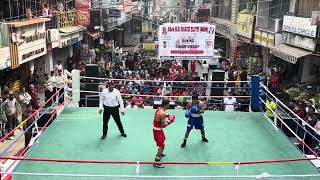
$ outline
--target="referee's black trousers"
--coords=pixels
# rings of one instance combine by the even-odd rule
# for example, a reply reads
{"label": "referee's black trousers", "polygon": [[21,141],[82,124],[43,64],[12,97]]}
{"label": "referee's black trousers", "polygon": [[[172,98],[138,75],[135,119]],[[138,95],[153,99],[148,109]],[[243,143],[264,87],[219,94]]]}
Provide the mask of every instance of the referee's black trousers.
{"label": "referee's black trousers", "polygon": [[114,107],[110,107],[104,106],[103,119],[103,135],[107,135],[108,127],[108,123],[111,115],[116,123],[121,134],[125,133],[124,132],[123,126],[120,119],[119,107],[118,106]]}

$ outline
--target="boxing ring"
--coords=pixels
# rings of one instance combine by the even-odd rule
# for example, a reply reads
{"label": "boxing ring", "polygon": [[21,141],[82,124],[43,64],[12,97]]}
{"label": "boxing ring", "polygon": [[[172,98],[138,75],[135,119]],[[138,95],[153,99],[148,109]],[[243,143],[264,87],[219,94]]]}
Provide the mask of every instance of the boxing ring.
{"label": "boxing ring", "polygon": [[[310,161],[318,159],[317,154],[307,145],[301,150],[296,147],[273,121],[267,120],[263,112],[239,112],[205,111],[204,116],[204,122],[208,143],[202,143],[199,130],[192,130],[186,148],[180,148],[186,128],[187,121],[184,115],[185,110],[175,109],[167,111],[176,116],[176,121],[165,129],[166,139],[166,146],[165,151],[167,155],[160,163],[166,166],[163,170],[152,167],[154,156],[157,150],[152,133],[152,121],[154,114],[154,109],[126,109],[122,121],[128,138],[121,137],[115,124],[111,119],[107,140],[100,140],[102,125],[102,116],[98,113],[98,109],[94,107],[70,107],[66,105],[56,119],[50,118],[53,122],[50,126],[41,130],[34,139],[34,143],[17,156],[8,158],[5,151],[1,153],[0,159],[10,161],[10,168],[1,168],[1,179],[27,180],[54,179],[61,180],[78,179],[82,180],[101,179],[280,179],[320,179],[320,173]],[[254,82],[259,84],[259,90],[250,94],[261,93],[256,97],[251,99],[251,108],[262,108],[264,101],[263,91],[268,97],[268,90],[259,82]],[[315,156],[310,158],[304,155],[311,153]],[[303,144],[304,140],[297,136]],[[255,102],[257,107],[252,106]],[[277,120],[281,121],[280,115]],[[77,95],[73,94],[75,100]],[[294,133],[296,129],[291,129]]]}

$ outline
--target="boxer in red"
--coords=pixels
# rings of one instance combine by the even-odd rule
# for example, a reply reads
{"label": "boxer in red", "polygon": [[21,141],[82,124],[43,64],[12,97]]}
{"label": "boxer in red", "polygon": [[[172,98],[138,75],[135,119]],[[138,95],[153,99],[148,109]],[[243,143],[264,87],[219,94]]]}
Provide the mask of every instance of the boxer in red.
{"label": "boxer in red", "polygon": [[[156,155],[155,161],[158,162],[162,159],[160,158],[165,156],[163,153],[165,145],[164,146],[165,137],[163,129],[175,121],[175,117],[176,116],[167,114],[164,112],[168,109],[170,101],[166,99],[162,101],[161,107],[158,108],[155,113],[153,123],[153,131],[154,139],[158,147],[158,151]],[[155,164],[152,166],[159,168],[163,168],[165,167],[161,164]]]}

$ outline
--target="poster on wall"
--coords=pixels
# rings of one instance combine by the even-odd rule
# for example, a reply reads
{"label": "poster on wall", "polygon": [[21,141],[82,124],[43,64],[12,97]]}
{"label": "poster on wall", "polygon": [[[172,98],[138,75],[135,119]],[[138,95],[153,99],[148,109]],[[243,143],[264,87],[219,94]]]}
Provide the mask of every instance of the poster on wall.
{"label": "poster on wall", "polygon": [[78,25],[87,26],[90,24],[90,14],[91,4],[91,0],[75,0],[75,8],[77,12],[77,23]]}
{"label": "poster on wall", "polygon": [[215,25],[203,23],[167,23],[160,26],[159,29],[159,58],[164,59],[184,59],[188,60],[195,59],[209,59],[214,58],[214,51],[215,29]]}

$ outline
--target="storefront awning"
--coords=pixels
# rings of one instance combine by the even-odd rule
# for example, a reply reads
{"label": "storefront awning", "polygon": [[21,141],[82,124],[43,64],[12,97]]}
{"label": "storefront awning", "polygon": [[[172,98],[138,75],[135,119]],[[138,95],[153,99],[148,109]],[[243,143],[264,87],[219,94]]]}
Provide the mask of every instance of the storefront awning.
{"label": "storefront awning", "polygon": [[6,23],[8,26],[13,27],[18,27],[27,26],[29,25],[42,23],[52,20],[49,18],[34,18],[32,19],[28,19],[15,21]]}
{"label": "storefront awning", "polygon": [[98,31],[94,32],[87,32],[89,36],[90,35],[91,36],[93,40],[95,40],[101,37],[102,36],[102,32]]}
{"label": "storefront awning", "polygon": [[285,44],[281,44],[281,45],[274,47],[270,49],[270,53],[291,63],[296,64],[297,60],[302,57],[312,54],[312,51],[309,51],[294,47]]}
{"label": "storefront awning", "polygon": [[68,27],[60,28],[59,30],[62,34],[63,35],[67,35],[78,32],[82,31],[86,29],[84,26],[70,26],[72,27]]}

